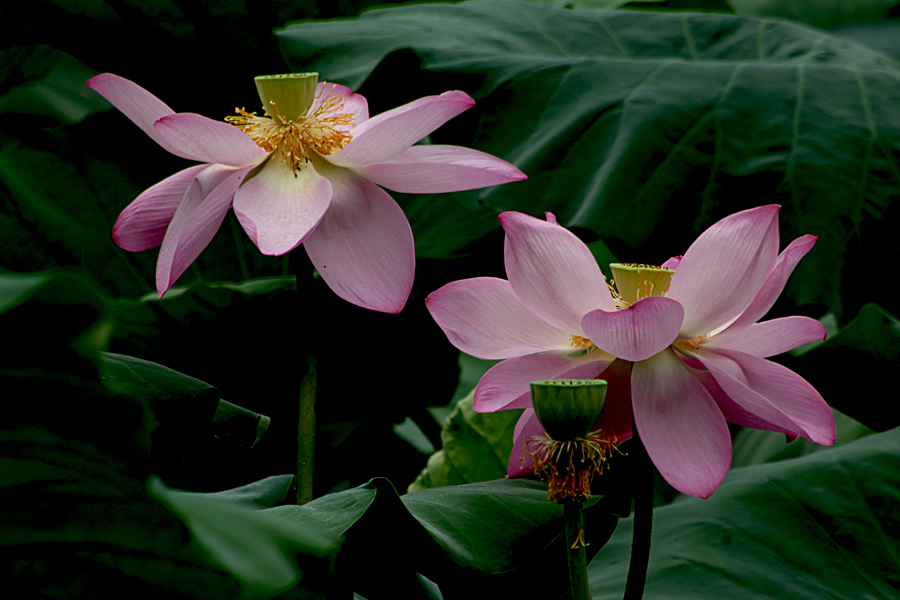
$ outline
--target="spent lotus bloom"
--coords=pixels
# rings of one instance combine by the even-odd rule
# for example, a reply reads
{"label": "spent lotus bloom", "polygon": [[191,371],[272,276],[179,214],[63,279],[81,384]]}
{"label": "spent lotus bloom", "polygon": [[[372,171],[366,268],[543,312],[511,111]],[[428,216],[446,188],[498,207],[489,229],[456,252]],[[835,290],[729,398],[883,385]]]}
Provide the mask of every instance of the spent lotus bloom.
{"label": "spent lotus bloom", "polygon": [[140,86],[113,74],[101,74],[86,82],[166,150],[181,157],[203,163],[183,170],[144,191],[121,214],[114,227],[113,238],[122,248],[138,252],[161,244],[156,275],[157,289],[161,298],[211,241],[232,206],[242,227],[264,255],[283,255],[302,243],[318,272],[335,293],[351,303],[374,310],[397,313],[403,308],[412,286],[415,263],[413,239],[408,221],[397,203],[380,186],[400,192],[427,193],[474,189],[525,179],[520,171],[505,161],[472,149],[442,145],[413,145],[475,102],[458,90],[422,98],[369,119],[366,99],[341,85],[318,82],[315,73],[256,78],[257,87],[264,104],[264,116],[237,108],[237,115],[218,121],[190,113],[177,113]]}
{"label": "spent lotus bloom", "polygon": [[[731,459],[731,441],[726,421],[749,427],[782,432],[792,439],[801,436],[824,445],[835,443],[834,417],[819,393],[799,375],[766,358],[825,337],[825,328],[811,317],[793,316],[758,322],[772,307],[797,263],[816,244],[816,236],[802,235],[779,254],[778,206],[765,206],[730,215],[704,231],[685,253],[658,266],[642,264],[613,265],[615,286],[607,285],[586,247],[561,227],[529,217],[500,215],[507,231],[506,262],[512,296],[488,297],[484,283],[454,282],[434,293],[430,310],[453,343],[462,350],[511,359],[498,364],[527,359],[538,365],[581,360],[596,354],[602,372],[616,366],[616,376],[627,381],[635,427],[661,475],[679,491],[703,498],[712,494],[727,474]],[[529,347],[521,342],[526,335],[509,322],[488,328],[485,319],[504,311],[524,310],[591,350],[583,354],[567,355],[547,328],[532,330]],[[527,363],[504,379],[485,374],[483,397],[502,400],[477,403],[476,411],[528,406],[523,398],[508,399],[528,376]],[[532,379],[560,378],[534,372]],[[469,318],[457,309],[468,303]],[[572,330],[576,317],[580,328]]]}

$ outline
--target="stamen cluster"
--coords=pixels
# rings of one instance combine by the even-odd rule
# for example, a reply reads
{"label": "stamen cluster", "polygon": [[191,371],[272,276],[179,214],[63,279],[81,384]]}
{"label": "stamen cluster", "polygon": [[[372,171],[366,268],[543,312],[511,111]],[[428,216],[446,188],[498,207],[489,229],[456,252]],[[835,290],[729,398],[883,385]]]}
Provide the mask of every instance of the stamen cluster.
{"label": "stamen cluster", "polygon": [[319,155],[328,156],[334,154],[348,145],[352,140],[352,136],[341,128],[353,127],[353,114],[343,112],[343,95],[332,95],[332,89],[313,111],[295,121],[286,119],[280,115],[274,102],[271,103],[272,114],[268,108],[264,108],[265,116],[259,116],[255,113],[250,113],[241,108],[234,109],[241,116],[229,116],[224,119],[242,130],[259,146],[267,152],[277,152],[295,174],[308,162],[309,151],[314,149]]}
{"label": "stamen cluster", "polygon": [[617,449],[612,442],[602,437],[601,430],[591,431],[586,437],[567,441],[554,440],[544,435],[531,437],[527,442],[523,451],[523,461],[525,450],[530,454],[533,464],[534,473],[538,474],[548,482],[548,500],[557,501],[568,499],[583,501],[591,497],[590,489],[593,476],[601,474],[606,466],[612,449]]}

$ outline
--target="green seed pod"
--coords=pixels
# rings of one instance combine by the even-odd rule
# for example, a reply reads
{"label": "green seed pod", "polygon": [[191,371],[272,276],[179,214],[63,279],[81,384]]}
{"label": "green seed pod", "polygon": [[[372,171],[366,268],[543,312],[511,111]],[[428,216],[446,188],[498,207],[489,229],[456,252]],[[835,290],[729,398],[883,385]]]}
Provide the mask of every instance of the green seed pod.
{"label": "green seed pod", "polygon": [[530,383],[533,404],[538,419],[551,439],[566,442],[586,437],[599,416],[605,401],[607,382],[603,380],[547,380]]}
{"label": "green seed pod", "polygon": [[315,97],[318,80],[318,73],[298,73],[255,77],[255,81],[259,95],[267,112],[273,117],[277,116],[286,121],[298,121],[305,116]]}
{"label": "green seed pod", "polygon": [[675,271],[670,269],[652,265],[628,263],[614,263],[610,266],[618,293],[622,300],[630,305],[648,296],[664,296],[668,289]]}

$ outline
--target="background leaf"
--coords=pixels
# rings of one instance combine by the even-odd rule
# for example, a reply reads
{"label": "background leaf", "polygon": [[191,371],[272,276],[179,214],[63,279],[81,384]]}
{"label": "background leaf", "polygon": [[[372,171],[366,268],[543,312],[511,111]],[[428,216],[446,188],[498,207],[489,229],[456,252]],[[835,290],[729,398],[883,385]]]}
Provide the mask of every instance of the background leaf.
{"label": "background leaf", "polygon": [[174,492],[150,477],[150,423],[144,398],[115,393],[102,386],[97,370],[97,350],[108,338],[111,307],[79,276],[66,272],[0,277],[0,324],[16,346],[0,367],[4,390],[4,417],[0,428],[0,581],[26,597],[64,597],[76,594],[92,597],[115,597],[125,593],[179,598],[268,597],[301,585],[306,593],[314,593],[315,574],[325,573],[338,538],[316,529],[286,526],[245,505],[276,501],[284,492],[285,479],[260,483],[255,489],[210,496]]}
{"label": "background leaf", "polygon": [[[303,506],[284,506],[267,511],[292,523],[313,523],[334,533],[343,533],[346,537],[332,584],[370,599],[389,598],[401,593],[405,599],[430,597],[416,573],[420,573],[438,585],[445,600],[469,598],[474,588],[489,596],[504,594],[557,598],[568,588],[566,558],[561,535],[562,507],[546,500],[546,485],[533,481],[504,479],[476,484],[447,487],[398,496],[388,481],[379,478],[359,487],[319,498]],[[612,533],[617,521],[603,498],[595,498],[585,512],[586,529],[592,552],[599,550]],[[403,540],[388,553],[378,551],[386,538]],[[538,568],[542,577],[532,577]]]}
{"label": "background leaf", "polygon": [[[718,491],[707,501],[685,497],[655,511],[652,548],[645,599],[753,598],[792,599],[895,597],[900,586],[897,574],[900,560],[900,537],[895,516],[900,508],[900,496],[894,483],[900,475],[900,429],[872,435],[840,447],[789,460],[732,470]],[[630,547],[632,523],[626,520],[589,568],[593,597],[598,600],[621,598]]]}
{"label": "background leaf", "polygon": [[460,400],[445,422],[441,434],[442,449],[431,456],[425,469],[409,487],[410,493],[429,488],[488,481],[505,477],[513,444],[513,431],[522,411],[518,410],[501,411],[494,413],[475,413],[472,407],[474,390]]}
{"label": "background leaf", "polygon": [[[821,446],[802,437],[788,443],[784,434],[773,432],[743,428],[734,436],[733,445],[732,468],[775,462],[796,458],[817,452],[825,451],[835,446]],[[833,409],[836,427],[836,447],[859,439],[875,432],[871,429]]]}
{"label": "background leaf", "polygon": [[[799,265],[786,294],[800,304],[817,303],[838,315],[855,313],[863,302],[851,291],[876,276],[862,257],[875,254],[894,261],[898,249],[888,243],[900,176],[900,108],[893,99],[900,94],[900,66],[882,55],[822,33],[781,22],[708,14],[563,10],[527,3],[480,1],[449,5],[412,6],[366,13],[356,20],[292,25],[277,35],[283,52],[294,68],[316,69],[345,84],[400,101],[458,86],[480,102],[450,130],[434,133],[433,142],[467,144],[514,162],[530,177],[528,182],[477,192],[470,203],[483,203],[497,211],[554,212],[563,224],[591,229],[622,259],[659,262],[686,249],[694,236],[724,215],[764,203],[783,204],[781,224],[785,241],[806,232],[820,236],[818,247]],[[892,309],[895,301],[879,290],[868,290],[865,298]]]}

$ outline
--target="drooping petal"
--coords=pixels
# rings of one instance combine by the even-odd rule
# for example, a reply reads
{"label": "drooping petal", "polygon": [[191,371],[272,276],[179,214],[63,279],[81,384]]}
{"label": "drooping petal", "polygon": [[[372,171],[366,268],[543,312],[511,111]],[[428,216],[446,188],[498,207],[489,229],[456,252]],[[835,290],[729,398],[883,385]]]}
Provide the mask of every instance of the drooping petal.
{"label": "drooping petal", "polygon": [[106,72],[87,81],[86,85],[96,91],[139,127],[155,141],[168,151],[183,158],[198,160],[192,155],[184,153],[167,142],[153,127],[154,123],[159,119],[168,115],[175,114],[173,110],[152,94],[136,84],[126,79]]}
{"label": "drooping petal", "polygon": [[505,212],[500,215],[500,221],[506,233],[505,246],[505,267],[512,289],[529,309],[544,320],[562,330],[582,335],[581,318],[594,309],[614,311],[615,305],[599,267],[589,249],[573,234],[563,227],[516,212]]}
{"label": "drooping petal", "polygon": [[462,147],[438,145],[411,146],[387,161],[353,169],[368,179],[391,190],[408,193],[439,193],[482,188],[526,179],[525,175],[511,164],[485,153]]}
{"label": "drooping petal", "polygon": [[425,302],[429,312],[454,346],[470,355],[484,359],[508,358],[548,351],[566,351],[570,353],[577,351],[570,334],[553,327],[530,312],[514,294],[507,280],[484,277],[451,282],[429,295]]}
{"label": "drooping petal", "polygon": [[567,378],[592,379],[605,369],[615,358],[597,350],[575,357],[547,354],[536,354],[512,358],[499,363],[488,370],[477,385],[472,406],[476,412],[493,412],[498,410],[531,407],[530,382],[550,379]]}
{"label": "drooping petal", "polygon": [[200,161],[236,167],[255,166],[261,163],[269,154],[256,144],[252,139],[238,128],[221,121],[216,121],[200,115],[191,113],[179,113],[162,117],[154,124],[154,128],[165,141],[184,155]]}
{"label": "drooping petal", "polygon": [[474,105],[474,101],[465,93],[458,91],[450,91],[437,96],[426,97],[378,115],[364,122],[352,131],[353,138],[350,144],[336,154],[326,157],[329,162],[339,166],[353,168],[385,162],[389,160],[419,140],[428,135],[448,120]]}
{"label": "drooping petal", "polygon": [[402,210],[388,194],[370,182],[349,171],[317,162],[333,187],[333,198],[327,213],[305,243],[306,251],[321,276],[336,294],[349,302],[368,309],[397,314],[404,306],[412,287],[415,268],[414,242],[409,224]]}
{"label": "drooping petal", "polygon": [[761,358],[780,354],[812,341],[824,340],[826,335],[825,327],[816,320],[803,316],[790,316],[753,324],[732,335],[726,335],[730,328],[721,334],[710,337],[704,344],[703,348],[718,349],[730,349]]}
{"label": "drooping petal", "polygon": [[164,238],[158,259],[156,276],[158,292],[160,299],[187,268],[200,254],[209,243],[219,228],[231,204],[235,192],[251,168],[235,169],[217,165],[211,165],[194,179],[174,215]]}
{"label": "drooping petal", "polygon": [[323,103],[328,101],[337,94],[343,97],[342,101],[331,110],[323,113],[321,116],[325,117],[336,114],[353,114],[353,121],[348,125],[339,125],[335,127],[340,131],[349,132],[356,126],[369,119],[367,101],[362,95],[353,93],[347,86],[326,82],[317,84],[317,95],[308,110],[308,114],[315,113]]}
{"label": "drooping petal", "polygon": [[730,335],[741,331],[754,323],[764,316],[774,304],[782,291],[789,277],[801,258],[811,250],[818,238],[811,235],[805,235],[796,239],[777,257],[775,265],[758,293],[751,303],[735,321],[718,335],[723,336]]}
{"label": "drooping petal", "polygon": [[757,294],[768,276],[776,258],[778,246],[778,206],[765,206],[733,214],[719,221],[701,234],[688,250],[678,265],[670,285],[668,297],[680,301],[686,310],[681,333],[682,338],[687,339],[706,334],[727,323],[744,311]]}
{"label": "drooping petal", "polygon": [[537,417],[533,408],[528,408],[522,414],[515,427],[513,440],[514,444],[509,458],[507,477],[512,477],[533,472],[534,468],[531,454],[526,450],[526,445],[531,438],[546,434]]}
{"label": "drooping petal", "polygon": [[748,411],[730,398],[717,382],[710,372],[702,368],[701,363],[701,370],[688,367],[688,372],[704,385],[719,407],[728,422],[745,427],[782,433],[793,439],[799,438],[800,430],[796,427],[788,429],[764,419]]}
{"label": "drooping petal", "polygon": [[786,430],[797,431],[812,441],[824,445],[834,444],[835,438],[835,424],[831,410],[816,390],[800,376],[779,364],[731,350],[721,350],[701,353],[697,357],[707,368],[728,396],[744,409]]}
{"label": "drooping petal", "polygon": [[588,338],[599,348],[622,359],[630,361],[639,361],[650,357],[668,347],[677,338],[684,316],[684,309],[678,301],[659,296],[649,296],[624,309],[617,311],[594,310],[583,316],[581,324]]}
{"label": "drooping petal", "polygon": [[171,221],[189,186],[199,174],[211,166],[205,164],[194,166],[179,172],[144,191],[122,211],[113,227],[112,237],[119,246],[130,251],[141,251],[161,244]]}
{"label": "drooping petal", "polygon": [[307,164],[295,174],[283,161],[276,158],[263,164],[259,170],[254,171],[239,189],[234,198],[234,209],[241,225],[263,254],[278,256],[285,254],[303,242],[312,232],[322,219],[331,202],[332,194],[332,184],[318,173],[311,163]]}
{"label": "drooping petal", "polygon": [[677,490],[690,495],[703,498],[709,497],[718,487],[726,475],[731,461],[731,440],[725,419],[713,399],[701,383],[691,376],[672,351],[666,350],[644,361],[634,363],[632,373],[632,397],[635,425],[650,457],[662,476]]}

